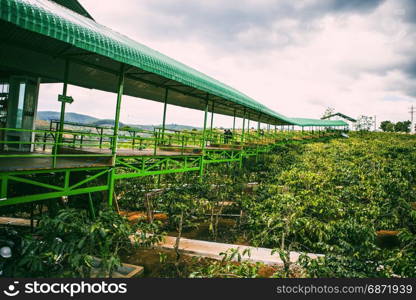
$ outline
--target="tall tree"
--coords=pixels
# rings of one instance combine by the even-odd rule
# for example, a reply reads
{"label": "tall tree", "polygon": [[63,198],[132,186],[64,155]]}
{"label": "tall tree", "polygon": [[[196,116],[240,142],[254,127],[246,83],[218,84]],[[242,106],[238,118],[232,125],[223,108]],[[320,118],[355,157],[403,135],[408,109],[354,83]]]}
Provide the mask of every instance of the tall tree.
{"label": "tall tree", "polygon": [[400,121],[395,124],[394,129],[395,132],[406,132],[406,133],[410,132],[411,121]]}
{"label": "tall tree", "polygon": [[388,120],[387,120],[380,122],[380,129],[385,132],[393,132],[394,130],[395,124]]}

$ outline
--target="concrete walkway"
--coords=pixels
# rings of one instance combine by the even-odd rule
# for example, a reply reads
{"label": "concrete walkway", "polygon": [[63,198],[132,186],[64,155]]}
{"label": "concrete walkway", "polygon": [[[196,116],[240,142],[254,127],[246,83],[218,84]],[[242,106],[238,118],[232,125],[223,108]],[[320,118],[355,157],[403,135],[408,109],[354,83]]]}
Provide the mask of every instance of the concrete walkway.
{"label": "concrete walkway", "polygon": [[[17,218],[5,217],[0,217],[0,224],[3,225],[22,226],[30,227],[31,224],[30,219]],[[34,226],[36,226],[37,222],[37,220],[34,221]]]}
{"label": "concrete walkway", "polygon": [[[269,265],[283,265],[283,262],[280,258],[278,253],[271,255],[272,249],[266,248],[247,246],[238,245],[221,243],[181,238],[179,246],[179,249],[181,253],[193,256],[200,256],[220,260],[223,258],[219,253],[225,252],[229,249],[239,249],[240,253],[247,249],[250,249],[250,257],[246,256],[242,257],[243,261],[260,262]],[[166,236],[163,242],[158,245],[161,248],[170,250],[174,249],[176,237]],[[297,252],[290,252],[290,260],[293,264],[297,262],[301,253]],[[311,258],[316,258],[323,255],[315,254],[306,254]]]}
{"label": "concrete walkway", "polygon": [[[191,239],[181,238],[179,246],[180,252],[187,255],[204,257],[219,260],[223,258],[220,254],[227,251],[229,249],[238,249],[241,254],[244,250],[249,249],[250,251],[250,256],[243,256],[242,261],[260,262],[269,265],[283,265],[283,261],[279,257],[278,253],[271,255],[272,249],[267,248],[247,246],[231,244],[213,242]],[[7,224],[21,226],[30,226],[30,220],[26,219],[14,218],[0,217],[0,224]],[[163,248],[161,249],[173,250],[175,245],[176,237],[166,236],[162,242],[155,247]],[[293,263],[297,262],[301,253],[297,252],[290,252],[290,262]],[[309,257],[314,259],[324,255],[314,254],[307,253]]]}

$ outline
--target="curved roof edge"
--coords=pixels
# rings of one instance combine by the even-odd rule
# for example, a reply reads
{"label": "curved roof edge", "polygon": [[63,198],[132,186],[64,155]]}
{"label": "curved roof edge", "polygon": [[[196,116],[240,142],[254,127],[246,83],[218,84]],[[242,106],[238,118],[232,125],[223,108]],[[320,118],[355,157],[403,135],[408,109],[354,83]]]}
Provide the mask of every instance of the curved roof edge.
{"label": "curved roof edge", "polygon": [[301,126],[347,126],[349,125],[345,122],[341,120],[326,120],[318,119],[298,118],[290,118],[294,125]]}

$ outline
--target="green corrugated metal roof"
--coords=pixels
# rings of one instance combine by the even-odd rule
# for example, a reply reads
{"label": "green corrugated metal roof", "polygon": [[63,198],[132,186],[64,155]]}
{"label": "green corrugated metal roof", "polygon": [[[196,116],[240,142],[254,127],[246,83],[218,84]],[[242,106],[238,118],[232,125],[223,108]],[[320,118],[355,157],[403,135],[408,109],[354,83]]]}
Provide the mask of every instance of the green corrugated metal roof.
{"label": "green corrugated metal roof", "polygon": [[292,122],[296,125],[301,126],[346,126],[349,125],[345,122],[341,120],[321,120],[317,119],[299,118],[290,118]]}
{"label": "green corrugated metal roof", "polygon": [[93,19],[92,17],[86,9],[76,0],[52,0],[52,1],[57,3],[70,9],[76,12],[81,15],[82,15],[91,19]]}
{"label": "green corrugated metal roof", "polygon": [[[191,108],[202,109],[206,92],[210,94],[210,100],[215,101],[215,113],[232,115],[237,111],[236,115],[241,117],[246,109],[252,120],[259,120],[273,124],[289,124],[300,125],[298,120],[286,117],[268,108],[262,104],[234,89],[202,73],[114,31],[49,0],[1,0],[0,20],[14,24],[18,29],[2,27],[1,35],[21,48],[13,53],[14,45],[9,49],[4,48],[0,55],[3,59],[3,63],[9,68],[35,72],[47,78],[58,80],[62,78],[63,52],[79,65],[71,69],[72,73],[69,78],[69,83],[91,88],[95,88],[115,92],[115,77],[117,73],[115,62],[130,65],[134,72],[126,75],[125,94],[163,102],[164,88],[168,86],[171,91],[168,103]],[[18,52],[22,49],[30,49],[31,59],[25,64],[26,53],[19,56]],[[49,53],[47,58],[43,51]],[[315,120],[318,124],[323,121]],[[26,32],[19,32],[22,28]]]}

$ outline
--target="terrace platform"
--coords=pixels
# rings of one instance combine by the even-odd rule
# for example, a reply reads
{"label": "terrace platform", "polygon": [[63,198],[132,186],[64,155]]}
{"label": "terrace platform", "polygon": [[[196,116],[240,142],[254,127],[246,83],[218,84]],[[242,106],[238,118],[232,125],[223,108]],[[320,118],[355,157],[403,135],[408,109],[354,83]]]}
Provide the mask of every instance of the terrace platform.
{"label": "terrace platform", "polygon": [[[111,157],[59,157],[57,158],[55,167],[53,167],[53,157],[49,156],[51,153],[43,152],[33,152],[31,153],[25,153],[26,157],[19,157],[13,156],[0,158],[0,172],[13,172],[17,171],[40,170],[59,169],[74,168],[97,167],[111,166]],[[12,153],[7,152],[7,153],[1,152],[1,155]]]}
{"label": "terrace platform", "polygon": [[[44,151],[39,150],[32,152],[11,152],[13,151],[0,152],[0,155],[10,155],[10,157],[0,157],[0,172],[9,172],[35,170],[63,169],[68,168],[78,168],[103,167],[112,165],[111,154],[111,149],[103,149],[83,147],[84,148],[75,148],[65,147],[59,151],[59,155],[77,155],[75,156],[58,156],[56,162],[56,166],[53,168],[53,158],[50,150]],[[180,147],[160,146],[155,153],[154,149],[124,149],[122,148],[117,150],[117,157],[167,156],[169,157],[186,156],[201,156],[202,152],[201,148],[191,147],[186,147],[182,149]],[[242,149],[237,149],[217,147],[207,146],[206,150],[231,151],[239,151]],[[103,155],[101,156],[88,156],[90,155]],[[23,154],[26,157],[18,157]]]}

